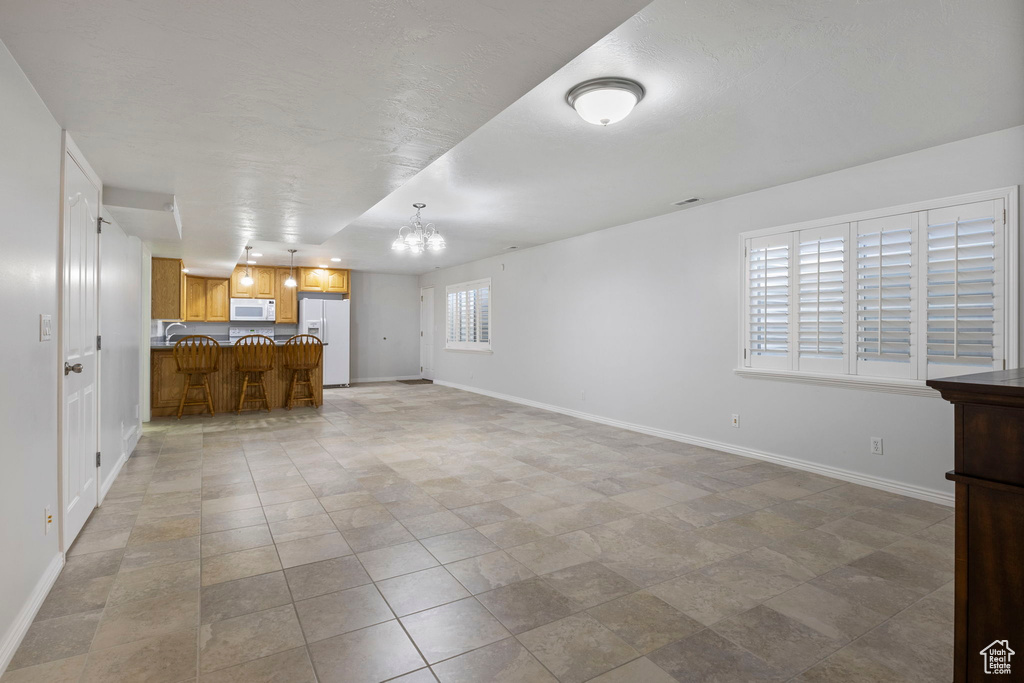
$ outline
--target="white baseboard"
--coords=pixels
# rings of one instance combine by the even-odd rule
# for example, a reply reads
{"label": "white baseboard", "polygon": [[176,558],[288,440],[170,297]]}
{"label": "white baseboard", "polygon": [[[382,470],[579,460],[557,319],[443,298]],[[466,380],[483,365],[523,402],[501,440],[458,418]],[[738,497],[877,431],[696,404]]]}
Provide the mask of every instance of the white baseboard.
{"label": "white baseboard", "polygon": [[360,383],[383,382],[406,380],[412,380],[421,379],[421,375],[410,375],[406,376],[375,377],[367,378],[355,378],[351,379],[351,383]]}
{"label": "white baseboard", "polygon": [[12,624],[5,634],[0,642],[0,676],[2,676],[22,641],[64,565],[64,557],[62,553],[58,553],[53,559],[39,580]]}
{"label": "white baseboard", "polygon": [[930,502],[948,506],[954,506],[954,493],[912,485],[884,478],[802,460],[786,456],[689,435],[627,422],[509,395],[451,382],[435,379],[434,383],[440,385],[574,417],[627,430],[742,456],[772,462],[789,467]]}

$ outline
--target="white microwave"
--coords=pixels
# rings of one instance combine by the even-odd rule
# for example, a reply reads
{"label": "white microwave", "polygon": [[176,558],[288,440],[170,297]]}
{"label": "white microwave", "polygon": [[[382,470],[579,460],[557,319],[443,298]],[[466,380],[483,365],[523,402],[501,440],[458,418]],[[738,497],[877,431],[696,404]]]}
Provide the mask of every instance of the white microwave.
{"label": "white microwave", "polygon": [[275,301],[272,299],[240,299],[232,298],[230,301],[230,321],[234,322],[253,321],[265,321],[274,322],[276,318],[275,309]]}

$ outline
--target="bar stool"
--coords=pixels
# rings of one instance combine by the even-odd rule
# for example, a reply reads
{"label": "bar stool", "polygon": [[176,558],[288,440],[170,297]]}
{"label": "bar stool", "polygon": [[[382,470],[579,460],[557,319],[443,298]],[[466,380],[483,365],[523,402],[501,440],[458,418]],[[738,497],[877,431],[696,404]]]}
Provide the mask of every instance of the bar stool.
{"label": "bar stool", "polygon": [[[288,394],[287,409],[291,409],[296,402],[310,401],[315,407],[319,406],[313,384],[311,372],[320,366],[323,353],[323,345],[320,339],[312,335],[306,334],[292,336],[284,345],[285,365],[292,372]],[[295,397],[296,389],[300,386],[306,386],[309,396]]]}
{"label": "bar stool", "polygon": [[[215,415],[208,379],[208,375],[217,371],[220,357],[220,344],[211,337],[203,335],[190,335],[179,340],[173,348],[173,356],[176,362],[178,372],[185,375],[184,386],[177,414],[178,419],[181,419],[184,407],[194,405],[202,405],[209,409],[211,416]],[[188,393],[195,389],[203,389],[205,395],[202,400],[188,401]],[[201,377],[201,383],[192,383],[195,376]]]}
{"label": "bar stool", "polygon": [[[243,375],[243,382],[237,408],[236,414],[240,414],[245,403],[262,403],[268,412],[272,411],[268,396],[264,373],[272,370],[275,353],[274,339],[264,335],[253,334],[245,336],[237,340],[234,345],[234,353],[237,371]],[[249,386],[259,389],[256,393],[248,395]]]}

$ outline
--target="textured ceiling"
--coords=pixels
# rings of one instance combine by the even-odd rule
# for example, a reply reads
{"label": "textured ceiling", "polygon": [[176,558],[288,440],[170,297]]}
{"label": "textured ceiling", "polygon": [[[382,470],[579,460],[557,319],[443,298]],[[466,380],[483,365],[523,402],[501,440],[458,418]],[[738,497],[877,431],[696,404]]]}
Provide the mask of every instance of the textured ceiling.
{"label": "textured ceiling", "polygon": [[61,125],[69,130],[107,186],[176,194],[183,224],[182,242],[155,242],[154,254],[182,255],[195,273],[227,273],[248,240],[323,242],[646,4],[646,0],[536,0],[456,2],[417,0],[334,0],[168,2],[164,0],[4,0],[0,5],[0,36]]}
{"label": "textured ceiling", "polygon": [[[710,201],[1024,123],[1024,3],[1019,0],[891,0],[826,2],[805,0],[656,0],[452,149],[323,245],[357,268],[418,273],[495,254],[512,245],[529,246],[674,211],[671,203],[694,195]],[[605,129],[585,123],[564,102],[564,93],[576,83],[596,76],[630,76],[644,84],[648,93],[629,118]],[[428,204],[423,217],[436,222],[450,245],[442,255],[391,254],[388,246],[418,200]]]}

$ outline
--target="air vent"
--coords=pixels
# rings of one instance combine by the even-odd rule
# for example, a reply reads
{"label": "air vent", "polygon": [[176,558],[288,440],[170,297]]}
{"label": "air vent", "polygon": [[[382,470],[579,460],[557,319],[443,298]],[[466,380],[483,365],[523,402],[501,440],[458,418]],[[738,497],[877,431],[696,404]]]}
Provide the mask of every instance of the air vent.
{"label": "air vent", "polygon": [[698,202],[701,200],[697,197],[692,197],[678,201],[672,203],[675,206],[682,206]]}
{"label": "air vent", "polygon": [[507,250],[516,250],[518,247],[514,245],[512,246],[508,246],[503,249]]}

